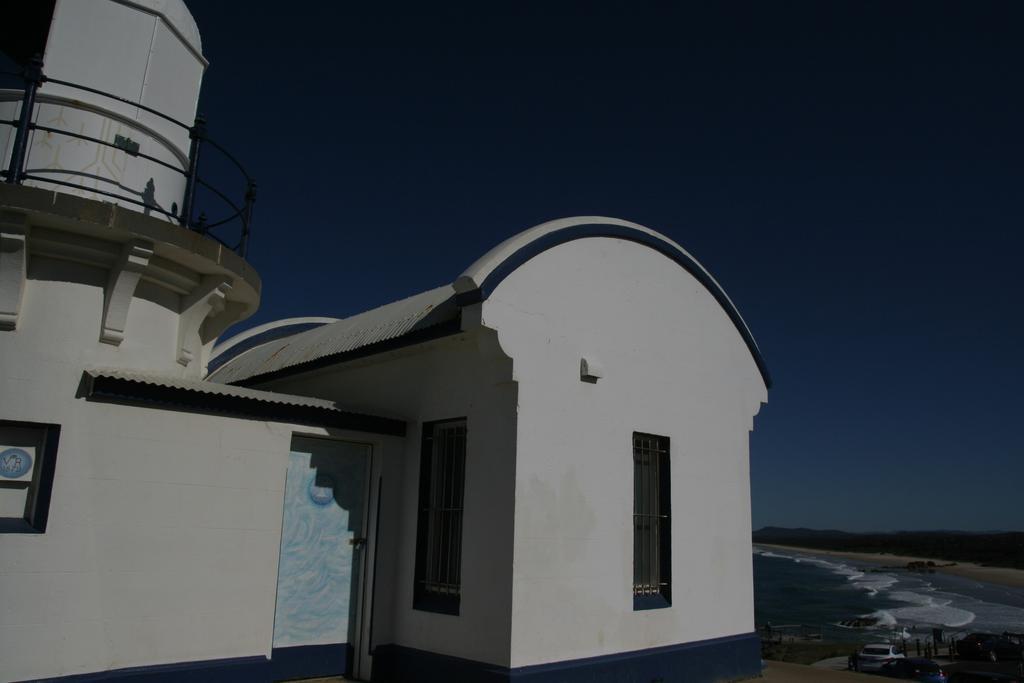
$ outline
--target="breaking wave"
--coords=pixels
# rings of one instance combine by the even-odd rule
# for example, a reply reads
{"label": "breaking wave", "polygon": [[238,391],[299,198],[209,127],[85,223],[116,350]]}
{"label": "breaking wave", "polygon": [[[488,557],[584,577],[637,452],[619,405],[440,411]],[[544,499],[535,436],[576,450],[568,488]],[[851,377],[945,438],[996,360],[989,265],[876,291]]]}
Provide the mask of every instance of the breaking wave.
{"label": "breaking wave", "polygon": [[864,569],[838,559],[827,559],[799,553],[792,554],[755,548],[754,553],[762,556],[789,560],[799,564],[813,565],[845,578],[851,588],[865,592],[869,597],[880,596],[892,601],[907,603],[906,607],[889,607],[861,615],[857,618],[838,624],[850,627],[891,630],[903,626],[939,626],[949,628],[963,627],[975,621],[977,615],[973,611],[952,604],[957,596],[935,595],[936,589],[927,582],[914,577],[909,580],[903,580],[895,574]]}

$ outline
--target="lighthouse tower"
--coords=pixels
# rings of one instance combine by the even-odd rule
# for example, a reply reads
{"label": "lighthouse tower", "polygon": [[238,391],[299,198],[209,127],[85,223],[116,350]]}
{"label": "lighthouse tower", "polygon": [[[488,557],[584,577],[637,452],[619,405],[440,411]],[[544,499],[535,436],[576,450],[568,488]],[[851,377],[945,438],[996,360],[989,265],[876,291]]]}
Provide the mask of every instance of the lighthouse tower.
{"label": "lighthouse tower", "polygon": [[[196,519],[197,513],[230,509],[238,481],[225,474],[243,439],[260,454],[263,421],[208,417],[193,405],[168,404],[153,388],[172,388],[185,397],[204,395],[206,365],[216,337],[253,313],[259,304],[260,279],[244,258],[254,186],[242,171],[236,186],[223,187],[202,175],[201,157],[208,161],[221,150],[196,123],[196,106],[206,63],[196,25],[183,0],[34,0],[17,9],[0,30],[0,49],[18,73],[0,79],[0,604],[5,605],[0,638],[0,681],[36,679],[184,660],[208,660],[250,646],[196,635],[210,620],[196,616],[228,591],[201,585],[243,571],[220,553],[227,541],[207,541],[225,522]],[[136,388],[156,409],[142,409],[115,386],[99,397],[93,379],[101,374]],[[234,410],[257,403],[251,396],[232,396]],[[287,444],[274,443],[275,452],[287,452]],[[226,207],[209,200],[224,195]],[[276,556],[276,537],[267,556]],[[257,602],[248,594],[237,603]]]}
{"label": "lighthouse tower", "polygon": [[[0,90],[0,145],[4,182],[0,188],[0,375],[0,403],[16,406],[35,394],[52,410],[54,392],[73,384],[84,367],[117,368],[178,377],[201,378],[214,339],[230,325],[252,314],[259,301],[260,279],[243,259],[253,193],[244,176],[236,188],[215,188],[223,194],[239,196],[221,212],[236,220],[212,232],[196,221],[196,196],[203,184],[198,155],[206,142],[204,126],[194,118],[205,65],[197,26],[182,0],[60,0],[38,3],[13,46],[0,46],[24,64],[23,87]],[[25,36],[38,35],[37,44],[25,44]],[[233,229],[238,239],[226,239]]]}

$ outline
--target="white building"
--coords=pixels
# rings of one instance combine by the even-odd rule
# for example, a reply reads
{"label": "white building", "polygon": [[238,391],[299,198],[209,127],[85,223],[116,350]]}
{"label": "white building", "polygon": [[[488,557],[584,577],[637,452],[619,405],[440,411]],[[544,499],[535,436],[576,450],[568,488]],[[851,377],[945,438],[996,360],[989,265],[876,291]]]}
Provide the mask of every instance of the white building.
{"label": "white building", "polygon": [[[145,204],[167,207],[165,214],[101,193],[111,183],[145,192],[159,165],[135,154],[189,160],[189,139],[162,133],[148,112],[73,100],[48,84],[40,88],[35,120],[76,117],[98,139],[128,138],[140,148],[93,146],[106,172],[62,165],[77,188],[46,182],[51,136],[32,138],[23,182],[0,188],[0,680],[268,681],[333,674],[384,681],[723,680],[759,675],[760,643],[753,631],[748,436],[770,381],[752,336],[721,287],[685,250],[658,232],[626,221],[595,217],[556,220],[518,234],[485,254],[454,282],[343,320],[295,319],[272,323],[214,345],[218,334],[258,306],[260,279],[242,258],[209,237],[176,224],[187,186],[159,180]],[[64,49],[67,64],[118,59],[127,73],[142,59],[141,85],[159,82],[147,69],[198,69],[188,84],[191,106],[171,117],[190,121],[204,64],[196,28],[181,0],[57,0],[44,60],[46,76],[111,90],[87,69],[55,76]],[[165,101],[145,85],[134,94],[159,111]],[[4,118],[17,118],[19,93],[0,93],[11,109]],[[144,40],[100,40],[108,30]],[[0,135],[6,168],[13,143]],[[78,28],[75,42],[60,37],[70,24]],[[177,55],[153,67],[147,55]]]}

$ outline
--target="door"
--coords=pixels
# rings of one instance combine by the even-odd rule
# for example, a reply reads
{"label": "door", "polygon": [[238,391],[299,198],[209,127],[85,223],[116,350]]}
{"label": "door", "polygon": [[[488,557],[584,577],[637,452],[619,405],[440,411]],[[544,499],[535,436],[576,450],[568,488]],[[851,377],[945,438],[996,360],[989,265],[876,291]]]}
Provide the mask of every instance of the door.
{"label": "door", "polygon": [[[371,446],[365,444],[294,436],[287,467],[273,642],[273,649],[280,655],[280,648],[317,646],[318,659],[337,667],[343,663],[346,672],[358,671],[359,643],[366,534],[368,477],[370,469]],[[326,671],[314,675],[324,675],[338,671]]]}

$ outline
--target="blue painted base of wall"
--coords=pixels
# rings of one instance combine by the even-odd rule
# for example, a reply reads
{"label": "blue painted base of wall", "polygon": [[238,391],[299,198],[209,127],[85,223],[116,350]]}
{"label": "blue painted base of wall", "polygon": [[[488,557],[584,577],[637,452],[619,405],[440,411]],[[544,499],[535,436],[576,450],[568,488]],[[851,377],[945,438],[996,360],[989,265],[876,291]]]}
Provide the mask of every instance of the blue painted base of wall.
{"label": "blue painted base of wall", "polygon": [[453,681],[473,683],[571,683],[576,681],[590,683],[649,683],[653,681],[699,683],[741,680],[759,676],[761,672],[760,640],[757,634],[751,633],[696,642],[534,666],[509,668],[392,645],[377,646],[374,651],[373,677],[374,683],[439,683]]}
{"label": "blue painted base of wall", "polygon": [[[392,645],[378,646],[374,652],[373,681],[384,683],[573,683],[642,683],[680,681],[688,683],[706,683],[747,679],[760,675],[760,639],[752,633],[671,646],[533,666],[509,668]],[[107,681],[142,683],[269,683],[282,680],[346,674],[351,663],[351,647],[345,644],[274,648],[271,659],[254,657],[179,663],[82,674],[44,680],[63,683],[87,683]]]}
{"label": "blue painted base of wall", "polygon": [[292,679],[347,675],[352,658],[352,647],[347,644],[332,644],[275,648],[270,659],[260,656],[179,663],[130,668],[44,679],[33,679],[33,683],[87,683],[113,681],[131,683],[266,683]]}
{"label": "blue painted base of wall", "polygon": [[274,648],[270,662],[272,681],[293,679],[346,675],[351,673],[350,667],[352,660],[352,646],[348,644],[338,644],[336,645],[317,645]]}
{"label": "blue painted base of wall", "polygon": [[244,681],[252,681],[258,683],[270,683],[269,672],[269,660],[261,656],[179,663],[130,668],[44,679],[32,679],[45,682],[76,683],[111,681],[141,683],[178,683],[184,681],[199,683],[240,683]]}
{"label": "blue painted base of wall", "polygon": [[447,683],[455,681],[462,683],[503,683],[509,681],[509,668],[476,661],[452,657],[395,645],[381,645],[374,648],[373,652],[372,683]]}

